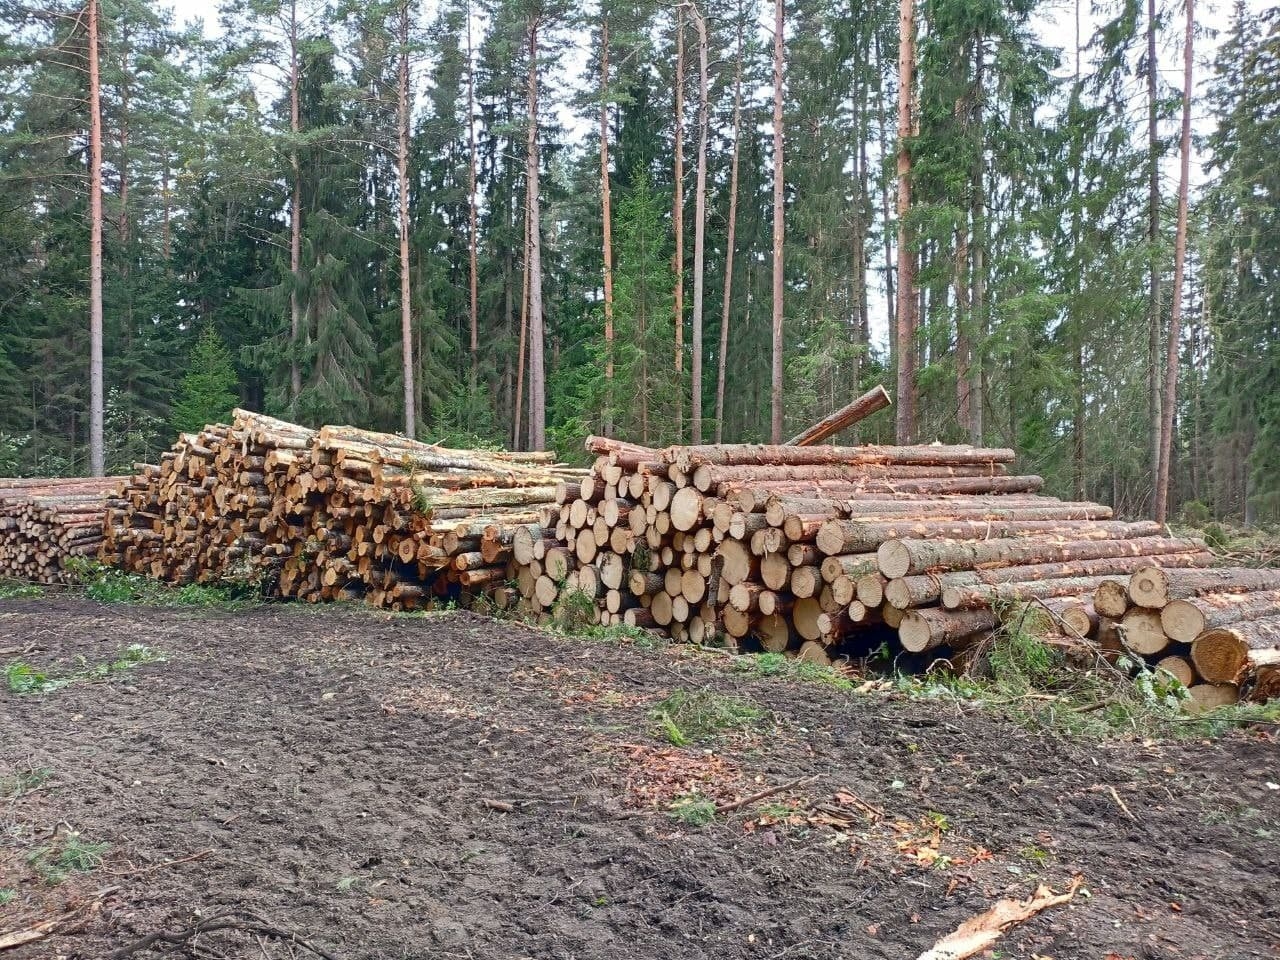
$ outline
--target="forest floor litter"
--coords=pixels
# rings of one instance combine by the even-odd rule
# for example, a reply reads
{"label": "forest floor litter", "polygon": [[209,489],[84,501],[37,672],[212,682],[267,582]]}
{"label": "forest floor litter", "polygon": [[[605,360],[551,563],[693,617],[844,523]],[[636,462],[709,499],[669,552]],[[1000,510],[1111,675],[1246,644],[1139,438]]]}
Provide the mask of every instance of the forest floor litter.
{"label": "forest floor litter", "polygon": [[105,605],[70,597],[0,601],[0,639],[12,675],[0,698],[0,947],[12,958],[140,956],[409,958],[414,957],[917,957],[967,922],[1075,889],[1074,898],[1014,923],[996,945],[1000,957],[1276,958],[1280,937],[1273,871],[1280,849],[1275,727],[1250,727],[1218,739],[1088,740],[1029,730],[965,701],[928,702],[877,689],[861,692],[751,670],[752,658],[558,636],[464,613],[413,616],[267,605],[234,611]]}

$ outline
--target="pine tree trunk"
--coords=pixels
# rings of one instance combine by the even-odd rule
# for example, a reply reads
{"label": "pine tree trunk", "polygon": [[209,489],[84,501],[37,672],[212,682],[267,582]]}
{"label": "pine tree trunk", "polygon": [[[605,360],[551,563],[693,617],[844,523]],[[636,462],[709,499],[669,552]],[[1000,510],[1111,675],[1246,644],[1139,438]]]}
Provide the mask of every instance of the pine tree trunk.
{"label": "pine tree trunk", "polygon": [[916,404],[915,369],[916,299],[914,254],[911,249],[907,220],[911,204],[911,158],[909,141],[912,131],[912,106],[915,66],[915,21],[914,0],[900,0],[900,18],[897,167],[898,185],[897,210],[898,217],[897,294],[896,314],[897,378],[896,440],[901,444],[911,443],[915,434]]}
{"label": "pine tree trunk", "polygon": [[[1074,300],[1071,319],[1072,353],[1072,469],[1074,497],[1078,500],[1085,499],[1085,425],[1086,411],[1085,400],[1083,310],[1082,296],[1083,276],[1083,259],[1079,252],[1082,248],[1082,217],[1080,185],[1080,166],[1083,161],[1083,148],[1071,166],[1071,186],[1072,206],[1071,227]],[[1073,99],[1078,103],[1081,92],[1081,21],[1080,0],[1075,0],[1075,66],[1073,84]]]}
{"label": "pine tree trunk", "polygon": [[1193,91],[1194,20],[1194,0],[1186,0],[1186,28],[1184,56],[1184,79],[1181,138],[1181,157],[1170,326],[1166,348],[1165,375],[1160,438],[1160,452],[1156,491],[1155,520],[1164,523],[1168,512],[1174,416],[1176,403],[1187,236],[1189,173],[1191,138],[1191,102]]}
{"label": "pine tree trunk", "polygon": [[775,0],[774,32],[773,175],[772,320],[771,417],[771,441],[776,444],[783,443],[783,348],[785,205],[783,104],[784,100],[784,0]]}
{"label": "pine tree trunk", "polygon": [[674,362],[676,378],[675,403],[675,437],[677,442],[683,439],[683,367],[684,357],[683,304],[684,288],[683,205],[683,174],[684,41],[683,4],[676,8],[676,48],[674,110],[674,127],[673,218],[674,238],[673,271],[674,275],[674,331],[675,347]]}
{"label": "pine tree trunk", "polygon": [[733,272],[735,251],[741,123],[741,99],[743,44],[742,10],[740,1],[737,24],[737,52],[735,66],[733,120],[733,143],[731,159],[724,287],[722,309],[719,352],[717,367],[715,444],[723,443],[724,407],[727,359],[731,313]]}
{"label": "pine tree trunk", "polygon": [[545,429],[546,419],[544,351],[545,344],[542,296],[542,275],[541,264],[538,132],[538,84],[537,63],[539,16],[533,16],[529,24],[529,49],[527,173],[527,184],[529,203],[529,351],[530,358],[529,445],[532,450],[543,450],[546,446]]}
{"label": "pine tree trunk", "polygon": [[[1160,343],[1161,339],[1161,274],[1158,250],[1160,234],[1159,152],[1156,23],[1156,0],[1147,0],[1147,67],[1146,74],[1148,93],[1148,168],[1149,190],[1148,231],[1149,283],[1147,380],[1148,384],[1149,466],[1151,477],[1158,477],[1160,457],[1161,413]],[[1152,496],[1153,516],[1156,496]]]}
{"label": "pine tree trunk", "polygon": [[[887,179],[881,192],[881,205],[886,301],[886,314],[888,319],[889,369],[896,369],[897,342],[896,319],[896,299],[895,286],[889,189]],[[881,153],[880,158],[882,171],[887,169],[889,142],[886,129],[884,96],[877,97],[877,121]],[[878,32],[875,37],[875,67],[878,78],[883,76],[883,62],[880,47],[880,38]],[[881,86],[883,93],[883,80]]]}
{"label": "pine tree trunk", "polygon": [[100,477],[105,475],[102,264],[103,249],[102,166],[102,131],[99,56],[99,13],[98,0],[89,0],[87,17],[88,25],[87,45],[88,49],[90,136],[89,180],[90,230],[90,401],[90,419],[89,438],[91,475]]}
{"label": "pine tree trunk", "polygon": [[290,61],[289,93],[290,99],[290,128],[293,141],[290,147],[290,158],[292,177],[292,193],[290,209],[290,263],[291,279],[290,304],[290,410],[296,414],[296,406],[301,390],[301,369],[298,355],[301,333],[301,311],[297,288],[300,281],[301,257],[301,176],[297,142],[300,131],[300,80],[297,0],[291,0],[289,25]]}
{"label": "pine tree trunk", "polygon": [[397,169],[399,204],[400,311],[401,317],[404,423],[405,436],[411,439],[415,438],[417,417],[415,405],[413,330],[410,280],[409,213],[409,187],[408,164],[410,113],[409,68],[409,51],[410,8],[407,0],[400,0],[398,39],[400,46],[398,69],[398,116]]}
{"label": "pine tree trunk", "polygon": [[479,362],[478,353],[478,222],[477,199],[477,147],[475,127],[474,70],[471,11],[469,3],[466,11],[467,23],[467,84],[469,167],[468,174],[469,230],[469,311],[470,333],[470,405],[477,404]]}
{"label": "pine tree trunk", "polygon": [[705,20],[691,1],[689,7],[698,33],[699,75],[698,152],[695,191],[694,262],[692,320],[691,407],[691,443],[698,444],[702,443],[702,373],[703,351],[703,318],[707,161],[707,148],[709,124],[708,38]]}
{"label": "pine tree trunk", "polygon": [[513,419],[513,450],[520,450],[523,425],[523,400],[525,381],[526,355],[529,321],[530,261],[530,211],[528,191],[526,189],[524,216],[523,262],[520,323],[516,370],[516,380]]}
{"label": "pine tree trunk", "polygon": [[969,296],[971,333],[968,374],[970,383],[968,390],[970,443],[981,447],[984,437],[984,407],[985,401],[983,353],[987,331],[986,308],[986,271],[985,260],[986,244],[985,143],[983,110],[984,56],[983,37],[978,35],[975,42],[975,76],[974,123],[978,144],[971,175],[971,219],[973,235],[970,266],[971,292]]}
{"label": "pine tree trunk", "polygon": [[602,417],[602,432],[607,436],[613,434],[613,416],[615,405],[614,388],[614,335],[611,194],[608,145],[609,47],[608,16],[602,18],[601,37],[600,174],[602,217],[602,240],[605,360],[605,399]]}

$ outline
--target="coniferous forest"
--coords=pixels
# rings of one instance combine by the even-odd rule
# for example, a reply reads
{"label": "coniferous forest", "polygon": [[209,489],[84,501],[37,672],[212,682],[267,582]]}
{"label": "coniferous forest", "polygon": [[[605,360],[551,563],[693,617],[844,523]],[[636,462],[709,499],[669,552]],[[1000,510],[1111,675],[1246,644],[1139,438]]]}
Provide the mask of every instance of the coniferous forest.
{"label": "coniferous forest", "polygon": [[[896,408],[858,427],[860,441],[970,442],[1016,448],[1022,470],[1045,476],[1049,493],[1110,503],[1123,515],[1166,512],[1158,494],[1168,476],[1168,511],[1263,523],[1280,518],[1280,10],[1237,4],[1206,25],[1184,1],[1105,0],[1064,9],[1034,0],[879,0],[849,7],[825,0],[591,0],[443,0],[432,9],[403,0],[223,0],[205,29],[183,25],[154,0],[0,0],[0,476],[121,472],[238,404],[308,424],[349,423],[456,444],[581,451],[586,433],[605,433],[647,444],[784,439],[878,382],[895,394]],[[102,369],[93,368],[99,319]]]}

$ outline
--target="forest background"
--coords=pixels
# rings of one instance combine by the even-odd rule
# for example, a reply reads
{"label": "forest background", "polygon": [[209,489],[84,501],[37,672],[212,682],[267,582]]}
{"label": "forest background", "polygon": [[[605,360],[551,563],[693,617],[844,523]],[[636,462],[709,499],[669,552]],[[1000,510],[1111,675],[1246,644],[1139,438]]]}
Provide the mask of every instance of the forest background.
{"label": "forest background", "polygon": [[[102,0],[96,4],[101,105],[105,468],[121,473],[237,403],[303,423],[354,423],[459,445],[551,446],[576,457],[588,431],[649,443],[768,440],[776,408],[787,436],[894,373],[908,349],[916,417],[910,438],[1012,446],[1054,494],[1109,502],[1125,515],[1149,512],[1155,488],[1166,355],[1175,357],[1171,501],[1196,518],[1280,520],[1280,11],[1255,3],[1199,10],[1194,22],[1193,164],[1179,330],[1170,348],[1186,8],[1160,0],[1112,0],[1063,6],[1035,0],[904,0],[916,18],[911,126],[898,136],[900,3],[825,0],[656,2],[648,0],[444,0],[428,8],[402,0],[228,0],[216,9],[171,10],[150,0]],[[88,4],[0,1],[0,476],[86,473],[91,419]],[[896,341],[901,249],[916,268],[909,301],[920,319],[909,344]],[[893,441],[893,418],[882,414],[849,434],[848,440]],[[910,151],[910,204],[899,210],[898,151]]]}

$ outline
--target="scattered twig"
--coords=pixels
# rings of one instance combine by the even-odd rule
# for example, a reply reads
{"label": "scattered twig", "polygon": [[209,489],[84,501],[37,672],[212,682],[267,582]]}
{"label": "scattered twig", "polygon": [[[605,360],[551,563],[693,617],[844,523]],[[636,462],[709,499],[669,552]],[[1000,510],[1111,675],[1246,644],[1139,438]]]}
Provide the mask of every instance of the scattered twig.
{"label": "scattered twig", "polygon": [[1104,786],[1096,783],[1094,786],[1090,788],[1093,792],[1108,792],[1114,801],[1124,814],[1131,820],[1136,822],[1137,818],[1133,814],[1113,786],[1109,785]]}
{"label": "scattered twig", "polygon": [[503,813],[513,813],[515,810],[515,805],[508,802],[494,799],[482,798],[479,802],[480,806]]}
{"label": "scattered twig", "polygon": [[124,877],[144,875],[162,869],[202,859],[215,851],[217,848],[208,848],[185,857],[126,871],[109,872],[108,876],[119,877]]}
{"label": "scattered twig", "polygon": [[810,776],[765,789],[741,799],[717,805],[715,809],[717,814],[724,814],[742,808],[758,801],[812,782],[818,778],[814,776]]}
{"label": "scattered twig", "polygon": [[180,944],[185,943],[202,934],[223,930],[233,930],[285,941],[292,945],[300,947],[325,960],[337,960],[336,956],[302,938],[295,932],[273,925],[257,915],[244,911],[232,911],[202,920],[185,929],[176,931],[157,931],[108,955],[108,960],[122,960],[159,943]]}

